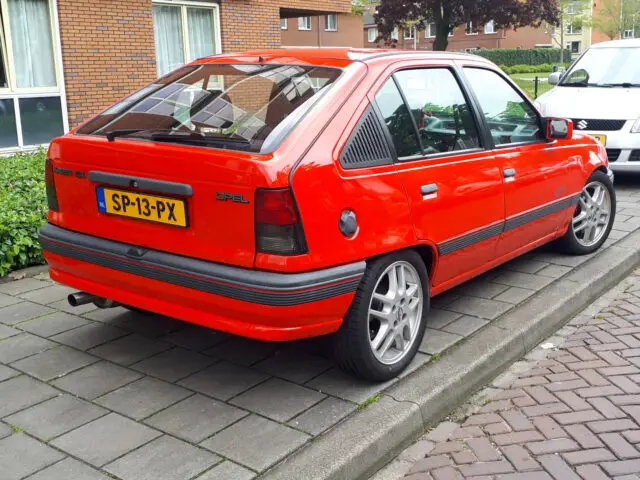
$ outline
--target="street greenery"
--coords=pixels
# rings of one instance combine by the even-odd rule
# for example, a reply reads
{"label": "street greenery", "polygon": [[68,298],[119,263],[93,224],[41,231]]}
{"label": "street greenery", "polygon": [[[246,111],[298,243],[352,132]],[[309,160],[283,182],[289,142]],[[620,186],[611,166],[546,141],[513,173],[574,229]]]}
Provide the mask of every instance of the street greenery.
{"label": "street greenery", "polygon": [[43,263],[44,261],[38,239],[38,231],[46,219],[47,213],[46,193],[44,175],[46,152],[42,149],[34,153],[21,153],[8,157],[0,157],[0,277],[4,276],[12,270]]}
{"label": "street greenery", "polygon": [[[556,64],[563,63],[563,54],[561,49],[540,48],[534,49],[483,49],[472,52],[475,54],[483,57],[499,65],[511,66],[520,65],[526,65],[531,66],[547,64]],[[564,54],[564,58],[570,59],[570,53],[565,50]]]}

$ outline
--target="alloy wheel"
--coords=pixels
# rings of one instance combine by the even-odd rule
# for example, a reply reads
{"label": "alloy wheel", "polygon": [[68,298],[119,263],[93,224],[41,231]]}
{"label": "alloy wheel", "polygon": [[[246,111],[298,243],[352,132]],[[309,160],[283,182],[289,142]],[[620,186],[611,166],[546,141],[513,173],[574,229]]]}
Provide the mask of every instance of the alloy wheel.
{"label": "alloy wheel", "polygon": [[612,208],[611,195],[605,185],[598,181],[593,181],[586,185],[581,194],[579,200],[572,222],[573,232],[578,243],[585,247],[590,247],[598,243],[606,233],[611,218]]}
{"label": "alloy wheel", "polygon": [[422,316],[424,301],[424,295],[420,277],[414,266],[405,261],[398,261],[388,266],[379,278],[375,287],[370,303],[368,313],[369,338],[371,350],[377,360],[386,365],[392,365],[401,360],[409,351],[415,342]]}

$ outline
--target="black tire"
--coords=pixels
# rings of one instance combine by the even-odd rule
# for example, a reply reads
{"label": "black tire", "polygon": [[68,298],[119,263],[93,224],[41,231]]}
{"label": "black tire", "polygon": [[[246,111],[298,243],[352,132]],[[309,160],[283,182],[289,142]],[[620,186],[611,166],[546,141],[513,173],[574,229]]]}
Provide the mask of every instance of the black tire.
{"label": "black tire", "polygon": [[[573,221],[571,222],[567,231],[556,243],[557,248],[565,253],[575,255],[584,255],[592,253],[599,249],[607,239],[613,226],[616,212],[616,196],[614,187],[612,182],[608,175],[601,171],[597,170],[589,177],[585,187],[593,182],[597,182],[604,186],[609,193],[611,211],[609,217],[609,221],[602,236],[597,242],[592,245],[585,245],[578,240],[574,231]],[[578,203],[574,216],[580,213],[582,207]]]}
{"label": "black tire", "polygon": [[[428,272],[422,259],[418,253],[412,250],[406,250],[385,255],[370,261],[358,288],[356,295],[346,315],[339,331],[333,335],[331,345],[334,359],[342,369],[353,375],[370,381],[383,382],[395,377],[405,369],[413,359],[423,339],[430,302]],[[401,260],[408,263],[416,269],[422,285],[423,297],[422,314],[418,324],[416,337],[404,357],[392,364],[384,364],[375,357],[371,347],[369,335],[369,307],[371,299],[379,279],[388,267]]]}

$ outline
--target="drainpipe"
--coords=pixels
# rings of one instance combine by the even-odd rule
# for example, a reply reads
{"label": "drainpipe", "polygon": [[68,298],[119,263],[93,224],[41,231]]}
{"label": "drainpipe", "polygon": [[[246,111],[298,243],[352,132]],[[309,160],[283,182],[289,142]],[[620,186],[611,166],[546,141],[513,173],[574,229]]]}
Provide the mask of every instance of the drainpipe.
{"label": "drainpipe", "polygon": [[318,15],[318,47],[322,47],[321,32],[321,17],[322,16]]}

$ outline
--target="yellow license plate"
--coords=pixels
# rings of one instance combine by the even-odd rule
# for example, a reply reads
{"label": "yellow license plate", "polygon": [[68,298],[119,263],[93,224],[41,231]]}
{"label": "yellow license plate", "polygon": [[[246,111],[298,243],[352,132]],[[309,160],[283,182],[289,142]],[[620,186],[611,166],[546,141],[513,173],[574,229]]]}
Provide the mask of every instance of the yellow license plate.
{"label": "yellow license plate", "polygon": [[591,136],[597,140],[604,146],[606,146],[606,143],[607,139],[606,135],[591,134],[590,136]]}
{"label": "yellow license plate", "polygon": [[144,220],[176,226],[183,227],[188,227],[186,205],[184,200],[160,196],[123,191],[104,187],[97,187],[98,208],[100,212],[131,218]]}

